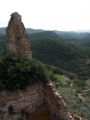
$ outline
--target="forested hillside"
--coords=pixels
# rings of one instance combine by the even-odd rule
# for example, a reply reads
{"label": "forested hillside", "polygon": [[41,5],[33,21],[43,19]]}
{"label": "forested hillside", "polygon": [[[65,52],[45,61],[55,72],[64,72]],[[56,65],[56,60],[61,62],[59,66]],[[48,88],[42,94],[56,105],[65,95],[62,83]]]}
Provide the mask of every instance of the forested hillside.
{"label": "forested hillside", "polygon": [[[31,47],[33,54],[33,58],[35,58],[45,63],[46,64],[52,65],[65,70],[71,72],[75,74],[79,77],[83,79],[88,79],[90,76],[89,74],[90,70],[90,59],[89,54],[90,50],[89,45],[89,34],[81,33],[72,33],[60,32],[60,34],[59,35],[52,31],[46,31],[40,32],[39,30],[39,32],[31,34],[29,34],[29,38]],[[7,47],[5,46],[6,40],[6,36],[3,34],[1,34],[0,37],[0,50],[2,51]],[[88,35],[88,37],[84,38]],[[76,35],[78,34],[78,36]]]}

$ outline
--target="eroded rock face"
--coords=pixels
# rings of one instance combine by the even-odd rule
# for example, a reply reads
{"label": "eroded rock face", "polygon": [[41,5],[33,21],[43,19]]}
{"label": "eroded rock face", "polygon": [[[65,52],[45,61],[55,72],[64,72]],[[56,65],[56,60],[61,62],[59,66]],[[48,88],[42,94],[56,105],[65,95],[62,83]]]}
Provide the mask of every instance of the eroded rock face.
{"label": "eroded rock face", "polygon": [[0,120],[86,120],[74,115],[73,115],[70,113],[66,104],[61,95],[56,91],[55,87],[52,83],[48,83],[48,84],[44,86],[39,84],[32,85],[27,87],[28,88],[24,91],[10,92],[5,91],[1,93],[0,94]]}
{"label": "eroded rock face", "polygon": [[30,49],[29,43],[26,31],[24,25],[21,20],[21,15],[20,15],[16,12],[14,13],[12,13],[11,16],[10,20],[8,24],[7,31],[6,29],[8,39],[7,46],[8,51],[11,57],[19,57],[28,58],[30,59],[32,55],[32,53]]}
{"label": "eroded rock face", "polygon": [[36,85],[32,85],[28,87],[26,88],[28,89],[21,91],[10,92],[8,91],[4,91],[0,93],[0,120],[20,120],[18,119],[23,120],[30,120],[27,117],[28,112],[29,114],[32,113],[38,109],[39,109],[39,107],[43,105],[44,101],[44,99],[42,95],[42,89],[43,89],[42,85],[38,84],[34,84]]}

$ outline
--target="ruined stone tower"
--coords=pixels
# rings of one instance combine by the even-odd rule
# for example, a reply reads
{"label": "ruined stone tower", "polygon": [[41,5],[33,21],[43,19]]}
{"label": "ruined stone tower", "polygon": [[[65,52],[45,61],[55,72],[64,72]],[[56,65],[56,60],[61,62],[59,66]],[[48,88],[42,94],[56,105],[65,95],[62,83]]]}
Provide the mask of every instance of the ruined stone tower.
{"label": "ruined stone tower", "polygon": [[10,20],[8,24],[7,31],[6,29],[8,39],[7,46],[8,51],[10,56],[13,57],[18,57],[27,58],[31,59],[32,55],[32,53],[30,49],[29,43],[26,31],[24,25],[21,20],[21,15],[20,15],[16,12],[15,12],[11,14],[11,16]]}

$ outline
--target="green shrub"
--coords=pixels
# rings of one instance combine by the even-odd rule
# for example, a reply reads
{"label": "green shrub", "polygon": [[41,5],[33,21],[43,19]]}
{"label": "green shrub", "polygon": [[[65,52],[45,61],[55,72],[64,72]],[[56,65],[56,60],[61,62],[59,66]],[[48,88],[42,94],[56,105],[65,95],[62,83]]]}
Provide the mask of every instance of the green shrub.
{"label": "green shrub", "polygon": [[43,83],[46,84],[49,79],[45,65],[44,65],[38,61],[33,59],[29,60],[25,59],[11,59],[10,57],[6,56],[7,57],[2,57],[1,61],[0,62],[0,87],[1,89],[12,90],[22,89],[26,88],[27,85],[37,83],[35,82],[39,83]]}

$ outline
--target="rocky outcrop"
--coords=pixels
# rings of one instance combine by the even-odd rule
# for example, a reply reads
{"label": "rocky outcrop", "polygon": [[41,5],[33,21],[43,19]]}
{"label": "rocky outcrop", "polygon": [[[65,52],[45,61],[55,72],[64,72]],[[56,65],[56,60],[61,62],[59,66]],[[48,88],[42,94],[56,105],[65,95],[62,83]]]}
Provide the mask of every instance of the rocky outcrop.
{"label": "rocky outcrop", "polygon": [[19,57],[28,58],[30,59],[32,55],[32,53],[30,49],[28,38],[24,25],[21,20],[21,15],[20,15],[16,12],[11,14],[11,18],[8,24],[7,30],[6,30],[8,39],[7,44],[7,48],[9,53],[11,57]]}
{"label": "rocky outcrop", "polygon": [[69,111],[67,106],[61,95],[57,92],[53,84],[51,82],[46,85],[38,84],[32,85],[28,87],[27,88],[27,89],[23,91],[11,92],[3,91],[5,92],[0,93],[0,120],[33,120],[66,120],[83,120],[81,118],[71,114]]}
{"label": "rocky outcrop", "polygon": [[[13,92],[4,91],[0,93],[0,120],[17,120],[22,117],[22,112],[23,114],[23,115],[27,112],[31,113],[40,107],[44,102],[44,100],[42,96],[42,86],[39,84],[35,84],[35,85],[27,87],[27,89],[26,90]],[[26,115],[25,118],[24,120],[26,120]]]}
{"label": "rocky outcrop", "polygon": [[[83,119],[79,117],[71,114],[68,109],[68,108],[64,100],[60,94],[59,94],[55,88],[55,87],[52,82],[49,82],[45,85],[39,83],[28,86],[27,88],[21,91],[19,90],[11,92],[7,91],[0,92],[0,120],[81,120]],[[26,58],[30,59],[32,54],[31,53],[31,49],[30,51],[27,35],[23,24],[21,21],[21,16],[17,13],[16,12],[12,14],[7,28],[8,42],[8,51],[12,58],[13,57],[19,57]]]}
{"label": "rocky outcrop", "polygon": [[52,83],[48,83],[45,87],[44,92],[45,100],[47,104],[49,110],[53,117],[51,118],[54,120],[64,119],[65,120],[74,120],[72,116],[68,110],[68,108],[65,102],[62,97],[56,90],[53,84]]}

